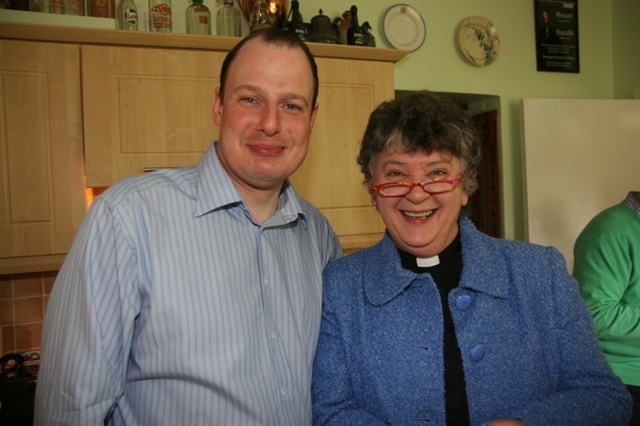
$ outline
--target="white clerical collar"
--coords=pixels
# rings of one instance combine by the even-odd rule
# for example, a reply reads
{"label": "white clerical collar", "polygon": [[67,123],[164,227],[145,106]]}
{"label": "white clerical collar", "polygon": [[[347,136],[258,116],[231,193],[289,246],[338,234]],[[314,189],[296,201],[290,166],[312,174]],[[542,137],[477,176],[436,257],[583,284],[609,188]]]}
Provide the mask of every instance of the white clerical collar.
{"label": "white clerical collar", "polygon": [[432,267],[440,264],[439,256],[437,255],[430,257],[426,258],[422,258],[416,257],[416,262],[418,267]]}

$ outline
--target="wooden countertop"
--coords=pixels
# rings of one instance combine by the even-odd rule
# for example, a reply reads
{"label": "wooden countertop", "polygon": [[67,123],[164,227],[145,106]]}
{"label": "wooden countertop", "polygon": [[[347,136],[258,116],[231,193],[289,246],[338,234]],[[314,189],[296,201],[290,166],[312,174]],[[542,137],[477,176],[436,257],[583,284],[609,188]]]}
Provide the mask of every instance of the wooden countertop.
{"label": "wooden countertop", "polygon": [[[0,23],[0,39],[7,39],[70,43],[169,48],[221,51],[228,51],[241,39],[236,37],[208,36],[172,33],[154,33],[143,31],[125,31],[109,29],[100,29],[31,24],[4,23]],[[361,47],[315,43],[307,43],[312,53],[317,57],[379,61],[384,62],[398,62],[408,55],[410,51],[381,48]]]}

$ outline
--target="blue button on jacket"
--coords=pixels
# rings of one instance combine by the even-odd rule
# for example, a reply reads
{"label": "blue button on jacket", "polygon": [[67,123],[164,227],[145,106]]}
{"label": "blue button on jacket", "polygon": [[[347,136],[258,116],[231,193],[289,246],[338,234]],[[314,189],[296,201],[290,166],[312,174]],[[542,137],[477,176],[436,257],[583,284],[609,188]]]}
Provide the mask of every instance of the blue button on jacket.
{"label": "blue button on jacket", "polygon": [[[625,425],[630,415],[630,398],[624,387],[608,366],[598,345],[591,318],[561,255],[556,249],[520,242],[495,239],[478,232],[467,218],[459,220],[462,245],[463,267],[460,285],[449,293],[449,301],[464,365],[471,425],[480,425],[496,418],[521,418],[530,426],[567,425]],[[376,245],[333,262],[325,269],[322,325],[315,359],[312,388],[314,425],[445,425],[443,358],[443,319],[441,303],[437,288],[429,274],[417,274],[402,268],[398,251],[388,235]]]}

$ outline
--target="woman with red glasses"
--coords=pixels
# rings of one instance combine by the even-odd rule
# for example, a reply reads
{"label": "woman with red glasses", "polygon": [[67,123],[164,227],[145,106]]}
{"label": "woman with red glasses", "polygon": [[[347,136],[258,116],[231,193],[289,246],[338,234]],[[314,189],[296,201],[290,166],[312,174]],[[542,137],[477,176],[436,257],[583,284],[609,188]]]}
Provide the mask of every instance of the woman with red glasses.
{"label": "woman with red glasses", "polygon": [[599,347],[590,316],[560,253],[553,248],[489,237],[479,232],[461,212],[477,186],[476,177],[480,156],[478,137],[470,116],[450,100],[428,92],[418,92],[382,104],[371,114],[358,158],[371,198],[387,228],[381,242],[331,263],[324,271],[323,319],[315,358],[312,389],[314,425],[439,425],[544,426],[555,425],[626,425],[630,416],[630,398],[620,380],[612,373]]}

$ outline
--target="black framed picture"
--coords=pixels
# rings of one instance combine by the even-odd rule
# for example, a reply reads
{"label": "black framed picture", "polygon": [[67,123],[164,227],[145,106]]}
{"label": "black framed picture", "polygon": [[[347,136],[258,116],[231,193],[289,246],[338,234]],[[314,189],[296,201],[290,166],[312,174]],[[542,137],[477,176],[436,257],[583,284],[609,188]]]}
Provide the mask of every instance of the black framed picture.
{"label": "black framed picture", "polygon": [[578,0],[534,0],[535,8],[536,48],[537,71],[580,73],[579,52],[578,21]]}

